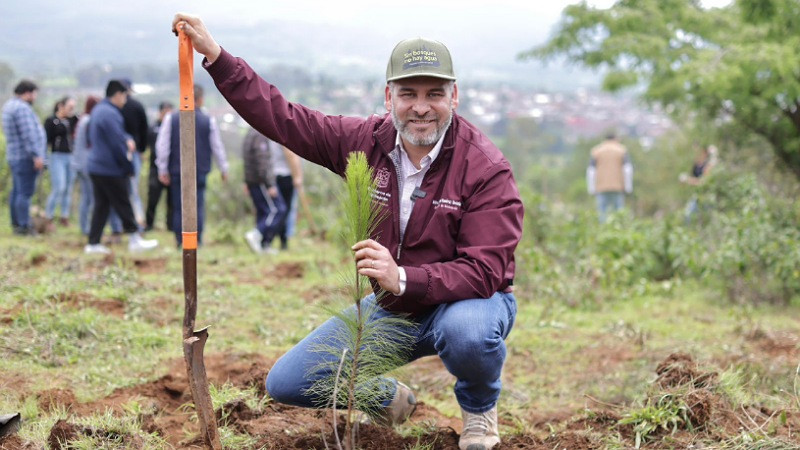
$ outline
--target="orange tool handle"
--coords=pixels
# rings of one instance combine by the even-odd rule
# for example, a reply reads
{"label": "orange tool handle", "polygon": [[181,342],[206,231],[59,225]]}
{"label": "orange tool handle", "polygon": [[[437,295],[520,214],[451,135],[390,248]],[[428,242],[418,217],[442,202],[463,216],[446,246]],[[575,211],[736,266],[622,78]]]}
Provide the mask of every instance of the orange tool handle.
{"label": "orange tool handle", "polygon": [[194,111],[195,107],[193,87],[194,83],[193,78],[193,47],[191,41],[182,29],[178,28],[179,52],[179,69],[180,91],[180,100],[179,111]]}

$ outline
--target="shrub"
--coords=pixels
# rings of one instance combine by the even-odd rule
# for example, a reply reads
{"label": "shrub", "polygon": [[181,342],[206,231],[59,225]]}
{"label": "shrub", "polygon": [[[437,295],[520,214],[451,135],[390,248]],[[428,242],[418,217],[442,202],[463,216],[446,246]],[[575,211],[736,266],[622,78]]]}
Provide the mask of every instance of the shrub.
{"label": "shrub", "polygon": [[741,303],[764,302],[787,304],[800,293],[800,233],[785,211],[793,211],[792,207],[780,198],[769,196],[753,175],[723,174],[713,179],[700,194],[700,201],[706,205],[703,212],[702,227],[697,237],[708,246],[708,253],[701,262],[705,270],[705,275],[720,279],[730,300]]}

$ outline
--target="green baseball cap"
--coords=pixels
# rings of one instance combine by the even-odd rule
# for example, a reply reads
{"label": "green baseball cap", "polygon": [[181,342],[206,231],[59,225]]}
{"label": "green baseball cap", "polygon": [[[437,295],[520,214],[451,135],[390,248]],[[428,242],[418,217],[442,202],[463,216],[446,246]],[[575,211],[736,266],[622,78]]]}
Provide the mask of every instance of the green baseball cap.
{"label": "green baseball cap", "polygon": [[440,42],[433,40],[418,37],[402,41],[396,45],[392,53],[387,67],[386,76],[387,82],[417,76],[426,76],[440,78],[448,80],[456,80],[450,53],[446,46]]}

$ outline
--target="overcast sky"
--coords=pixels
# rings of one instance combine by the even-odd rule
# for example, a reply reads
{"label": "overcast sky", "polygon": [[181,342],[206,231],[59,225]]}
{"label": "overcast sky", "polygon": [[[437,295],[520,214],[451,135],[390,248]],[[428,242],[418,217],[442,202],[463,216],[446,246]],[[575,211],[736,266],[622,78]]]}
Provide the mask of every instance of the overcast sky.
{"label": "overcast sky", "polygon": [[[413,35],[425,36],[439,39],[446,42],[471,36],[476,43],[488,34],[497,34],[511,38],[529,37],[531,44],[540,43],[550,35],[565,6],[580,2],[576,0],[496,0],[489,2],[482,0],[450,0],[426,1],[412,0],[401,2],[366,0],[293,0],[287,1],[239,0],[194,0],[189,4],[173,1],[161,2],[162,7],[170,8],[199,14],[212,26],[215,22],[251,24],[270,19],[294,20],[312,23],[341,25],[371,31],[364,39],[371,39],[375,34],[396,40]],[[731,0],[702,0],[705,7],[723,6],[729,4]],[[605,8],[613,4],[614,0],[593,0],[587,2],[593,6]]]}
{"label": "overcast sky", "polygon": [[[217,0],[193,0],[190,5],[181,5],[178,10],[198,13],[211,20],[234,20],[250,23],[266,19],[281,19],[354,26],[404,34],[422,32],[436,34],[438,30],[468,32],[497,32],[506,29],[526,28],[536,32],[547,32],[557,21],[564,7],[570,4],[579,3],[579,0],[497,0],[490,2],[483,0],[455,0],[388,2],[381,2],[373,0],[304,0],[282,1],[244,0],[221,1]],[[723,6],[729,4],[731,0],[702,0],[704,7]],[[588,4],[605,9],[613,4],[614,0],[590,0]],[[162,2],[162,4],[177,4],[181,2]]]}
{"label": "overcast sky", "polygon": [[[80,65],[89,62],[167,62],[174,58],[174,38],[168,31],[174,12],[183,11],[201,16],[216,39],[229,51],[261,66],[277,62],[304,66],[312,70],[322,70],[336,63],[344,67],[349,63],[358,64],[379,75],[392,47],[402,39],[419,36],[440,40],[450,48],[458,72],[466,77],[502,78],[502,74],[532,70],[533,62],[519,62],[516,57],[521,52],[543,43],[552,34],[564,7],[578,0],[439,0],[392,2],[368,0],[132,0],[123,2],[110,0],[79,0],[72,2],[54,2],[50,0],[0,0],[0,60],[6,59],[25,70],[40,62],[59,67]],[[731,0],[703,0],[704,7],[726,6]],[[591,0],[589,4],[602,8],[612,6],[614,0]]]}

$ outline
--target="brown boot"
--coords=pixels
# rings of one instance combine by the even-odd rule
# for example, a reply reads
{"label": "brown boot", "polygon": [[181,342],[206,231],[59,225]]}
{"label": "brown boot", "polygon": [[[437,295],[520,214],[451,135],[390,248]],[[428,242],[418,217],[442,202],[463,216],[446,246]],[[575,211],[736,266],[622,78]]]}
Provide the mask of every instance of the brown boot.
{"label": "brown boot", "polygon": [[64,227],[68,227],[69,225],[69,219],[66,217],[61,217],[59,220],[59,222],[60,226]]}
{"label": "brown boot", "polygon": [[496,406],[490,410],[479,414],[474,414],[466,411],[462,408],[463,429],[459,441],[459,450],[490,450],[500,442],[497,419],[497,408]]}
{"label": "brown boot", "polygon": [[401,424],[407,420],[413,413],[416,407],[416,400],[414,395],[410,388],[402,383],[397,382],[397,388],[394,396],[390,404],[383,409],[380,413],[373,418],[374,423],[386,426],[392,426]]}

